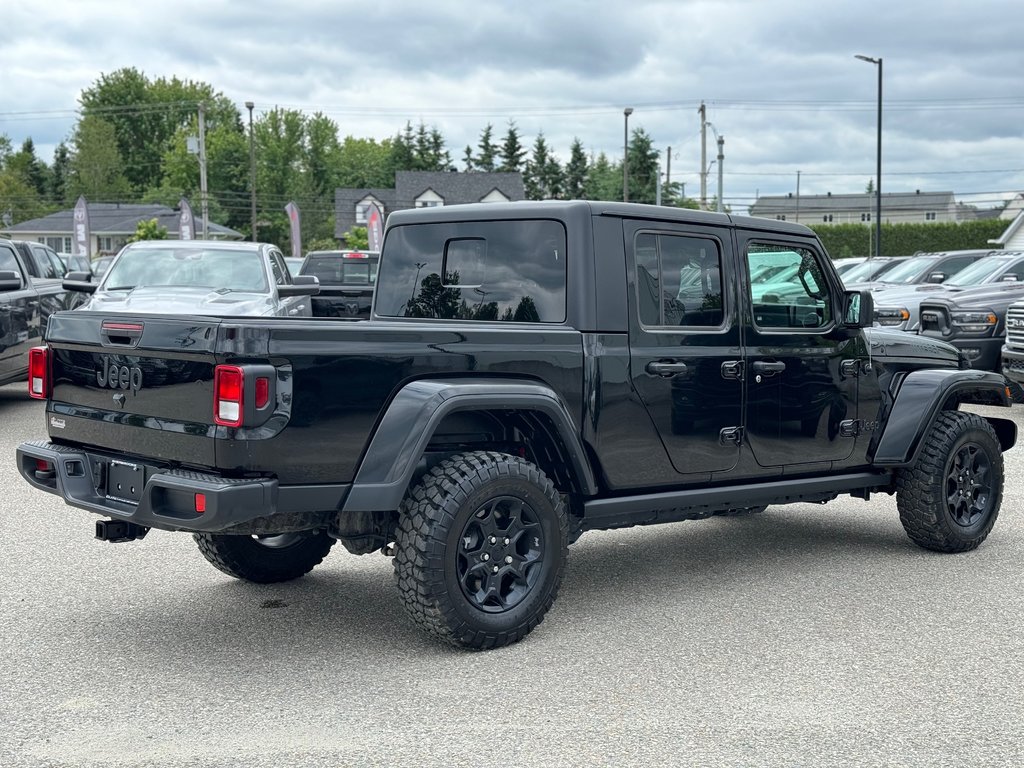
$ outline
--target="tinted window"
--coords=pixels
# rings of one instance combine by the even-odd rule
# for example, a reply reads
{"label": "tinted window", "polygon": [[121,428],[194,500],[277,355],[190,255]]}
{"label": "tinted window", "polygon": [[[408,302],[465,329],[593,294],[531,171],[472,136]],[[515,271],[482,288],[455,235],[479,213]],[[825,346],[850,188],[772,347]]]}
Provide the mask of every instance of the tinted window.
{"label": "tinted window", "polygon": [[644,326],[720,326],[724,320],[721,278],[721,259],[717,243],[708,239],[664,234],[642,233],[637,236],[635,248],[639,317]]}
{"label": "tinted window", "polygon": [[753,244],[746,255],[751,275],[768,260],[783,264],[783,268],[767,281],[750,283],[750,290],[754,321],[759,328],[821,328],[832,324],[832,312],[829,288],[820,262],[815,254],[807,249],[764,244]]}
{"label": "tinted window", "polygon": [[566,240],[564,228],[558,222],[543,220],[524,220],[410,225],[391,228],[381,263],[382,277],[377,288],[377,313],[386,316],[526,322],[564,322],[566,315]]}
{"label": "tinted window", "polygon": [[378,266],[378,257],[362,254],[355,256],[344,256],[340,253],[328,255],[310,255],[302,273],[317,276],[322,285],[373,285],[376,281]]}
{"label": "tinted window", "polygon": [[49,257],[46,249],[42,246],[31,246],[32,257],[36,268],[37,277],[53,279],[63,276],[63,272],[56,271]]}

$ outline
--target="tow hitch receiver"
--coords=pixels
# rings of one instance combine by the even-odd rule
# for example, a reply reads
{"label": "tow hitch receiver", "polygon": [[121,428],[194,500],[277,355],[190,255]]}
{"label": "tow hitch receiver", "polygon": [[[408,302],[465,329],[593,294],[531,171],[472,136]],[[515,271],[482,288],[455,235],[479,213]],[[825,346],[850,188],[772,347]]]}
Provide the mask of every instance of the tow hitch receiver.
{"label": "tow hitch receiver", "polygon": [[96,524],[96,531],[95,538],[113,543],[133,541],[144,538],[149,531],[148,527],[125,521],[113,520],[98,520]]}

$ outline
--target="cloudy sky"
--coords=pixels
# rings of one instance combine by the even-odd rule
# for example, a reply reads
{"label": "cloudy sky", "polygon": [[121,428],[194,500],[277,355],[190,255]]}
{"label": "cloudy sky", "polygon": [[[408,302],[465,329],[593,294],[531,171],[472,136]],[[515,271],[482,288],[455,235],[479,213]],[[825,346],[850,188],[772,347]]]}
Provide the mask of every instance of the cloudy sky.
{"label": "cloudy sky", "polygon": [[[884,60],[882,192],[953,191],[959,200],[990,206],[1024,188],[1024,4],[1016,0],[834,0],[628,0],[557,0],[389,2],[293,0],[286,2],[67,0],[6,0],[0,42],[0,128],[17,146],[30,135],[42,159],[51,162],[53,147],[73,130],[80,93],[105,73],[133,66],[152,78],[175,76],[209,83],[240,106],[251,99],[257,113],[277,106],[327,114],[338,124],[340,135],[383,139],[421,121],[440,130],[456,163],[490,122],[499,141],[514,119],[527,146],[541,133],[563,160],[575,136],[591,152],[622,158],[625,107],[633,107],[629,128],[644,128],[664,157],[671,146],[671,180],[685,182],[687,196],[697,197],[701,162],[698,105],[704,100],[713,129],[724,138],[724,200],[740,212],[759,195],[795,192],[799,170],[801,194],[862,192],[875,173],[877,66],[853,58],[857,53]],[[708,163],[716,155],[715,134],[708,131]],[[717,191],[717,164],[708,178],[708,195]]]}

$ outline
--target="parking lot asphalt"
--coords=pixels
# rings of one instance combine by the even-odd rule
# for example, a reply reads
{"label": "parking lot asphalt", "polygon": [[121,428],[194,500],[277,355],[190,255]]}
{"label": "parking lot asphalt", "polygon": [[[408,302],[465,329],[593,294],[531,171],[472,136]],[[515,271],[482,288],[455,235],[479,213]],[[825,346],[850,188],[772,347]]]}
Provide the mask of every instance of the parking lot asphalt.
{"label": "parking lot asphalt", "polygon": [[[518,645],[474,654],[439,646],[410,624],[397,600],[390,561],[379,555],[353,557],[338,547],[311,576],[285,585],[259,586],[234,581],[206,564],[189,535],[154,531],[142,542],[110,545],[92,539],[95,516],[31,488],[16,473],[13,450],[20,441],[43,435],[42,405],[14,385],[0,388],[0,522],[3,588],[0,592],[0,766],[665,766],[848,765],[1009,766],[1024,761],[1024,479],[1022,448],[1007,452],[1003,510],[989,539],[975,552],[946,556],[919,549],[904,535],[892,496],[772,507],[765,514],[587,534],[573,547],[560,597],[542,625]],[[996,410],[1021,425],[1023,409]]]}

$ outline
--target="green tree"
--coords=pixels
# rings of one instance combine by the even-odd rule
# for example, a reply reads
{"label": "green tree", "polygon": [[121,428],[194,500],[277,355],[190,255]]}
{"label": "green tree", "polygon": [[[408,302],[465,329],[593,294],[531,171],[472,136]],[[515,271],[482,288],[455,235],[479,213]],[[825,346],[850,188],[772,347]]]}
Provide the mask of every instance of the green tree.
{"label": "green tree", "polygon": [[35,190],[25,182],[19,174],[6,170],[0,170],[0,227],[7,226],[45,215],[48,211]]}
{"label": "green tree", "polygon": [[347,136],[342,143],[338,155],[337,186],[348,188],[386,188],[394,185],[394,161],[396,152],[395,145],[402,138],[386,139],[379,143],[372,139],[364,139]]}
{"label": "green tree", "polygon": [[527,198],[532,200],[551,199],[560,198],[562,185],[562,171],[557,159],[551,153],[541,131],[535,140],[531,156],[527,162],[523,175],[524,184]]}
{"label": "green tree", "polygon": [[475,163],[472,148],[469,144],[464,149],[463,159],[464,171],[470,172],[475,170]]}
{"label": "green tree", "polygon": [[501,172],[521,172],[528,152],[522,145],[515,121],[510,120],[507,132],[498,154],[499,162],[497,170]]}
{"label": "green tree", "polygon": [[565,167],[564,178],[564,194],[567,199],[583,199],[586,195],[586,186],[588,171],[588,161],[581,142],[579,138],[575,137],[570,149],[570,158]]}
{"label": "green tree", "polygon": [[166,240],[168,233],[166,227],[160,226],[156,218],[145,221],[138,221],[135,233],[128,238],[128,242],[135,242],[151,240]]}
{"label": "green tree", "polygon": [[71,169],[71,155],[66,143],[63,141],[55,147],[53,162],[48,180],[47,197],[56,207],[68,202],[66,191],[67,180]]}
{"label": "green tree", "polygon": [[622,200],[622,166],[618,163],[613,164],[602,151],[596,158],[592,158],[589,165],[589,170],[584,188],[586,199],[607,201]]}
{"label": "green tree", "polygon": [[74,199],[83,194],[92,201],[121,201],[130,196],[132,186],[122,171],[123,162],[117,143],[114,126],[102,118],[92,115],[86,115],[78,122],[72,141],[73,146],[70,162],[70,172],[67,182],[68,199]]}
{"label": "green tree", "polygon": [[479,152],[475,159],[474,163],[477,169],[486,172],[493,172],[495,169],[495,161],[497,152],[497,148],[493,142],[493,128],[492,124],[488,123],[481,133],[480,139],[478,144]]}
{"label": "green tree", "polygon": [[637,128],[632,133],[631,140],[628,147],[629,180],[629,201],[652,204],[656,202],[657,192],[659,152],[653,148],[653,139],[641,128]]}
{"label": "green tree", "polygon": [[84,90],[80,97],[83,115],[101,117],[113,127],[117,145],[123,159],[123,175],[137,193],[161,184],[161,159],[179,129],[192,124],[197,115],[199,103],[204,102],[207,130],[226,123],[241,132],[239,111],[230,100],[205,83],[161,78],[151,82],[141,71],[134,68],[123,68],[108,74],[102,74],[91,87]]}
{"label": "green tree", "polygon": [[31,188],[35,191],[38,197],[42,199],[46,197],[49,172],[49,168],[36,155],[33,140],[29,137],[24,140],[20,150],[9,155],[6,161],[6,169],[17,175]]}
{"label": "green tree", "polygon": [[367,227],[361,226],[355,226],[351,229],[343,234],[343,238],[347,248],[351,249],[360,250],[368,249],[369,245],[368,240],[368,231]]}

